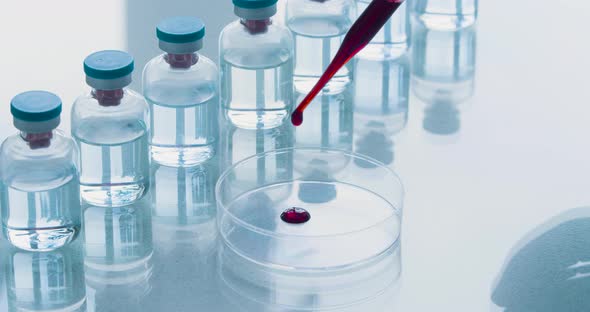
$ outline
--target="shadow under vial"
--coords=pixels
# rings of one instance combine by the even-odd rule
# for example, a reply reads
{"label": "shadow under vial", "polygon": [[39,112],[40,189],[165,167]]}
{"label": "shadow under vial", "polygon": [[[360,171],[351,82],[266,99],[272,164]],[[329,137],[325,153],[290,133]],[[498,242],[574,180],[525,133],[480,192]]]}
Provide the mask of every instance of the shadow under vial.
{"label": "shadow under vial", "polygon": [[503,308],[507,312],[525,311],[546,312],[590,311],[590,246],[590,207],[584,207],[570,210],[552,219],[531,232],[514,247],[505,264],[492,291],[491,298],[496,305]]}

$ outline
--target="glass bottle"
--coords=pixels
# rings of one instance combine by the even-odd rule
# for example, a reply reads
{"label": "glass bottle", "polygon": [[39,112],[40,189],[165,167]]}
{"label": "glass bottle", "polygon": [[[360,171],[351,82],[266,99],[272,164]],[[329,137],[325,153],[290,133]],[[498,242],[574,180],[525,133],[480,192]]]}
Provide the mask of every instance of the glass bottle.
{"label": "glass bottle", "polygon": [[78,174],[76,162],[77,152],[74,142],[55,129],[59,126],[62,107],[61,100],[54,94],[43,91],[30,91],[19,94],[11,100],[11,110],[15,126],[21,133],[10,137],[5,140],[0,149],[0,201],[3,231],[7,239],[15,246],[22,249],[44,251],[56,249],[72,241],[79,231],[81,220]]}
{"label": "glass bottle", "polygon": [[446,30],[460,29],[475,24],[477,18],[478,8],[478,0],[414,0],[414,5],[413,14],[415,19],[429,29]]}
{"label": "glass bottle", "polygon": [[220,37],[221,87],[221,100],[225,118],[238,127],[248,129],[268,129],[280,126],[289,115],[292,109],[293,93],[293,39],[288,29],[273,23],[272,18],[276,13],[276,6],[277,0],[233,0],[236,15],[241,19],[226,25]]}
{"label": "glass bottle", "polygon": [[143,73],[143,93],[150,106],[151,114],[150,144],[152,159],[161,164],[171,166],[188,166],[200,163],[214,156],[218,132],[217,117],[219,104],[217,95],[218,69],[211,59],[197,53],[203,46],[203,40],[205,33],[205,26],[200,19],[193,17],[172,17],[164,20],[158,24],[156,33],[159,40],[159,46],[165,53],[154,58],[146,66]]}
{"label": "glass bottle", "polygon": [[[410,35],[411,29],[408,5],[410,0],[406,0],[396,11],[384,26],[364,49],[357,54],[358,57],[366,59],[377,60],[385,60],[399,57],[405,53],[408,49],[410,41]],[[357,0],[357,11],[360,16],[372,1],[370,0]]]}
{"label": "glass bottle", "polygon": [[82,199],[95,206],[122,206],[133,202],[143,195],[149,184],[149,153],[148,148],[149,108],[142,96],[126,88],[131,82],[131,76],[134,66],[133,58],[127,53],[120,51],[102,51],[89,55],[84,62],[86,80],[92,91],[79,97],[75,102],[72,109],[72,134],[80,150],[80,179]]}
{"label": "glass bottle", "polygon": [[[355,18],[355,5],[354,0],[287,0],[286,21],[288,27],[294,35],[295,53],[294,86],[299,93],[306,93],[310,91],[324,72],[336,54],[346,33],[347,33]],[[339,93],[351,82],[351,67],[347,65],[337,72],[322,92]]]}

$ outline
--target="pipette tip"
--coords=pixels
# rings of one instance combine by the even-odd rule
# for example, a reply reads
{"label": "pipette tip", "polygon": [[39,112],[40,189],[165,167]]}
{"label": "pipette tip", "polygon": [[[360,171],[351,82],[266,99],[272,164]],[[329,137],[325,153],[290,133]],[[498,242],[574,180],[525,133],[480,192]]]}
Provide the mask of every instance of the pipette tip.
{"label": "pipette tip", "polygon": [[303,120],[303,113],[297,110],[293,112],[291,116],[291,121],[294,126],[299,126],[302,124]]}

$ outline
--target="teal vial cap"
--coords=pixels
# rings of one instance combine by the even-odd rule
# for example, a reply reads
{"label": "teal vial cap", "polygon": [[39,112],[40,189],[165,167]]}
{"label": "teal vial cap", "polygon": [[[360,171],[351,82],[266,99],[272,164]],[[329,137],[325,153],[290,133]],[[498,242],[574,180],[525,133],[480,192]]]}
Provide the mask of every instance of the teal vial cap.
{"label": "teal vial cap", "polygon": [[234,5],[237,7],[245,9],[257,9],[266,8],[274,5],[279,1],[277,0],[232,0]]}
{"label": "teal vial cap", "polygon": [[190,43],[203,39],[205,35],[205,25],[201,19],[194,17],[183,16],[185,17],[173,17],[162,20],[156,27],[156,34],[158,39],[165,42],[177,44]]}
{"label": "teal vial cap", "polygon": [[84,61],[84,72],[88,77],[96,79],[118,79],[130,75],[134,69],[134,60],[132,56],[126,52],[114,50],[107,50],[96,52],[88,56]]}
{"label": "teal vial cap", "polygon": [[50,92],[44,91],[29,91],[19,94],[14,97],[11,102],[11,113],[15,119],[31,122],[42,122],[51,120],[59,117],[62,111],[62,101],[58,96]]}

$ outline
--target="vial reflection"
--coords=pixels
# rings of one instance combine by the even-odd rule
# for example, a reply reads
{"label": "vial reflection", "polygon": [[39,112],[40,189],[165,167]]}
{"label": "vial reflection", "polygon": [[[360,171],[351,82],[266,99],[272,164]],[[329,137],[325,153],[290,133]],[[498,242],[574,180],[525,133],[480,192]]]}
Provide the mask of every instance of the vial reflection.
{"label": "vial reflection", "polygon": [[[394,136],[404,129],[407,123],[408,117],[409,87],[410,74],[409,61],[405,54],[398,58],[381,61],[359,59],[355,60],[355,69],[356,77],[354,91],[355,152],[369,156],[387,165],[394,164]],[[368,164],[366,161],[358,165]]]}
{"label": "vial reflection", "polygon": [[140,308],[139,301],[150,292],[150,279],[152,272],[152,240],[151,217],[148,195],[141,200],[128,206],[109,208],[89,206],[84,209],[85,239],[85,259],[86,281],[94,294],[94,304],[97,310],[107,309],[125,304],[129,310],[135,310]]}
{"label": "vial reflection", "polygon": [[49,252],[29,252],[13,249],[9,252],[6,274],[9,311],[86,311],[86,297],[84,277],[83,256],[82,245],[79,239],[68,246]]}
{"label": "vial reflection", "polygon": [[475,26],[454,30],[435,30],[427,28],[420,24],[416,24],[414,28],[413,57],[414,63],[412,75],[413,85],[415,95],[427,104],[424,120],[424,129],[432,134],[447,135],[460,131],[460,116],[459,105],[473,97],[476,59],[476,31]]}

